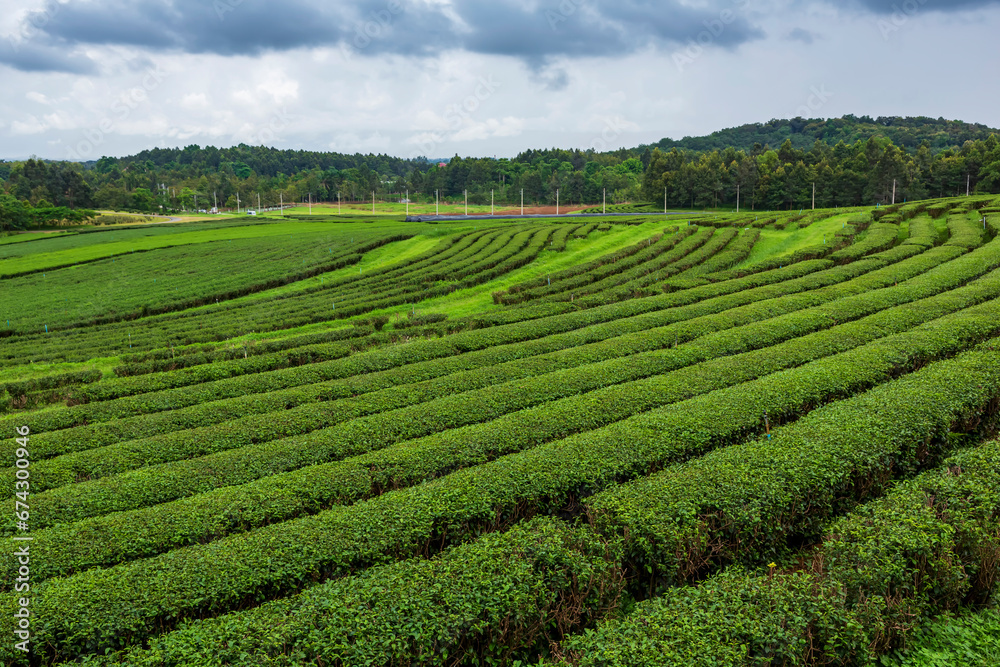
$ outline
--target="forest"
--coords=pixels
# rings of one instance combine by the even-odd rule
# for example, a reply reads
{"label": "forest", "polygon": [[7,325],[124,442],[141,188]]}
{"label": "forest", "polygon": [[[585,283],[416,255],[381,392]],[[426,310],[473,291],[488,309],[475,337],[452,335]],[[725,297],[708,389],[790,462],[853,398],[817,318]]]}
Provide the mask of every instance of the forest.
{"label": "forest", "polygon": [[213,208],[236,209],[241,202],[266,206],[295,201],[419,201],[462,201],[467,192],[469,203],[509,205],[547,205],[559,199],[564,205],[645,201],[683,209],[737,208],[749,210],[776,210],[873,205],[935,197],[1000,192],[1000,138],[987,127],[939,119],[845,117],[828,121],[797,119],[731,129],[705,137],[604,152],[558,149],[527,150],[511,159],[453,157],[449,160],[403,159],[385,155],[344,154],[277,149],[260,146],[159,148],[124,157],[106,157],[87,163],[50,162],[38,159],[0,163],[0,229],[50,223],[61,215],[71,222],[80,216],[69,211],[95,209],[154,213]]}

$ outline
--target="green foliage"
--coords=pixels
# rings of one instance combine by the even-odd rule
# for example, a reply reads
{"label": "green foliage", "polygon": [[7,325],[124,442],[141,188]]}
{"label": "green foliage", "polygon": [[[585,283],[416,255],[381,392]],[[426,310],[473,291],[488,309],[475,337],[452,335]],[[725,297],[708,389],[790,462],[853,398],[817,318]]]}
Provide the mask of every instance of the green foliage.
{"label": "green foliage", "polygon": [[[992,664],[998,650],[996,609],[955,619],[951,614],[920,628],[930,615],[957,608],[959,604],[981,602],[1000,573],[1000,522],[1000,442],[992,441],[956,454],[940,467],[897,485],[883,497],[861,506],[826,528],[821,546],[797,555],[795,566],[778,569],[772,561],[765,575],[733,567],[696,587],[673,589],[669,594],[642,603],[630,614],[568,639],[561,647],[573,665],[683,664],[718,664],[715,659],[732,660],[739,664],[770,660],[782,664],[829,665],[879,664],[896,667],[936,667]],[[905,643],[909,650],[887,655],[888,651]]]}
{"label": "green foliage", "polygon": [[956,664],[965,667],[990,667],[1000,663],[1000,612],[995,607],[976,613],[968,612],[959,616],[950,613],[945,614],[913,632],[906,649],[882,658],[881,664],[887,667],[951,667]]}
{"label": "green foliage", "polygon": [[[995,431],[1000,383],[1000,217],[975,218],[995,197],[856,210],[706,215],[647,239],[663,226],[638,215],[599,240],[582,240],[606,222],[443,223],[431,228],[404,223],[260,222],[241,228],[251,249],[308,243],[323,225],[351,257],[368,244],[427,229],[433,236],[374,251],[359,264],[215,304],[100,324],[87,320],[45,335],[8,330],[0,342],[5,368],[0,388],[0,431],[31,428],[32,659],[0,646],[0,662],[7,664],[473,664],[867,664],[920,642],[919,627],[941,613],[985,603],[1000,573],[998,442],[963,452],[929,473],[957,448]],[[101,230],[0,247],[0,262],[57,276],[89,276],[117,248],[108,237],[160,247],[172,237],[158,226],[145,230]],[[122,354],[88,364],[34,366],[29,359]],[[223,253],[197,255],[235,274],[257,275],[265,266],[235,266]],[[16,601],[0,602],[0,633],[12,634]],[[511,283],[511,305],[473,306]],[[629,179],[638,171],[625,152],[608,171]],[[901,157],[877,141],[865,155],[897,164]],[[7,559],[0,589],[10,592],[20,564]],[[598,170],[568,159],[555,164],[558,174]],[[15,490],[16,467],[0,468],[0,488]],[[762,162],[798,158],[790,141]],[[830,258],[807,258],[823,233]],[[0,454],[10,460],[21,443],[0,438]],[[142,342],[129,351],[119,339],[130,331]],[[282,338],[273,329],[316,324]],[[163,257],[199,242],[195,232]],[[948,203],[936,221],[923,208]],[[36,410],[62,395],[72,404]],[[206,235],[235,233],[209,222]],[[17,529],[9,516],[0,527],[8,537]],[[329,256],[333,242],[311,249]]]}
{"label": "green foliage", "polygon": [[[266,447],[248,447],[225,455],[115,478],[106,483],[66,487],[66,493],[42,494],[37,498],[46,526],[53,520],[70,520],[112,508],[121,510],[147,502],[152,495],[163,501],[172,494],[211,490],[192,486],[210,470],[209,485],[238,484],[270,474],[263,482],[206,492],[176,506],[158,506],[146,511],[117,514],[76,526],[36,533],[36,544],[87,544],[90,531],[105,535],[101,548],[88,547],[86,554],[67,548],[35,572],[39,578],[58,568],[62,575],[87,563],[107,565],[133,552],[132,537],[139,530],[148,554],[192,540],[204,540],[245,526],[228,522],[230,509],[254,525],[288,518],[387,489],[418,483],[508,452],[519,451],[578,432],[595,429],[651,409],[842,352],[894,330],[900,331],[1000,293],[1000,277],[991,284],[962,289],[962,295],[941,295],[823,331],[830,319],[852,319],[921,293],[896,289],[896,295],[870,293],[787,316],[699,337],[668,352],[641,352],[666,346],[671,339],[691,340],[690,327],[667,327],[610,339],[604,344],[575,347],[577,361],[591,361],[577,371],[552,372],[464,396],[452,396],[394,416],[399,420],[426,423],[432,414],[460,414],[462,406],[480,407],[487,401],[504,403],[506,414],[480,425],[450,430],[383,449],[375,442],[370,453],[335,463],[317,465],[286,476],[290,458],[273,454],[295,448],[298,452],[297,466],[310,463],[305,457],[315,454],[314,462],[343,456],[362,436],[366,420],[301,439],[292,438]],[[825,400],[830,382],[844,392],[843,381],[857,388],[892,376],[863,355],[860,364],[847,354],[818,388],[817,401]],[[536,374],[574,362],[563,353],[533,358],[526,363],[491,366],[486,374],[455,374],[438,385],[455,391],[462,376],[488,375],[495,381],[503,370],[516,371],[518,365]],[[927,335],[924,327],[901,340],[887,339],[877,350],[897,350],[901,344]],[[970,333],[953,318],[934,323],[954,337]],[[519,393],[530,397],[521,406],[548,397],[549,404],[517,412]],[[224,517],[201,524],[176,525],[177,517]],[[623,362],[593,363],[603,356],[612,358],[631,353]],[[317,480],[351,480],[350,485],[318,483]],[[258,498],[274,499],[281,494],[283,502],[260,504]],[[379,429],[383,438],[395,430],[390,424]],[[264,438],[266,426],[248,429]],[[717,316],[704,323],[717,325],[726,319]],[[293,491],[325,487],[330,491]],[[816,370],[808,368],[805,377],[814,377]],[[587,388],[611,384],[595,392]],[[384,399],[374,405],[388,409]],[[236,435],[226,426],[227,439]],[[651,380],[627,381],[651,375]],[[369,468],[372,477],[359,472]],[[198,436],[211,437],[204,429]]]}
{"label": "green foliage", "polygon": [[154,641],[147,650],[135,650],[101,660],[95,664],[164,665],[188,664],[193,653],[199,654],[199,664],[236,666],[321,664],[380,665],[524,664],[572,629],[586,625],[616,603],[623,583],[615,549],[585,528],[572,528],[550,519],[534,519],[501,534],[488,535],[474,543],[445,551],[433,560],[416,559],[373,569],[360,576],[334,581],[309,589],[301,595],[244,612],[184,626]]}

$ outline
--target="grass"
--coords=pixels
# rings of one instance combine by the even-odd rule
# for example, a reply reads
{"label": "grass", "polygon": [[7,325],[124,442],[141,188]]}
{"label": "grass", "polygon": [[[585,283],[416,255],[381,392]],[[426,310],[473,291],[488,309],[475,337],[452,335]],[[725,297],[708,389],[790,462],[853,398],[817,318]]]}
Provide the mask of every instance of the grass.
{"label": "grass", "polygon": [[[487,312],[501,308],[493,303],[492,294],[521,282],[588,262],[627,246],[632,245],[661,232],[667,226],[662,219],[631,227],[614,227],[608,232],[593,231],[586,239],[571,238],[563,252],[544,250],[534,262],[493,281],[444,296],[423,301],[418,306],[417,311],[443,313],[455,318]],[[406,312],[407,308],[396,308],[372,314],[384,314],[393,315],[397,312]]]}
{"label": "grass", "polygon": [[[654,220],[639,226],[616,226],[607,232],[594,231],[585,239],[571,238],[563,252],[543,251],[533,263],[495,280],[441,297],[422,301],[415,307],[420,312],[444,313],[453,319],[499,309],[493,302],[492,293],[526,280],[584,263],[641,241],[661,232],[666,226],[663,220]],[[404,263],[409,259],[434,247],[443,236],[462,231],[471,231],[476,227],[465,222],[422,227],[428,232],[409,240],[391,244],[367,254],[360,266],[361,270],[375,270],[398,263]],[[273,340],[349,326],[355,321],[379,315],[402,316],[411,311],[414,306],[396,306],[333,322],[311,324],[273,332],[253,333],[233,338],[228,342]],[[306,286],[313,286],[321,281],[318,277],[265,292],[255,296],[292,293]],[[323,275],[325,280],[356,274],[359,266],[353,266]],[[256,298],[252,295],[241,299],[250,300]]]}
{"label": "grass", "polygon": [[76,232],[29,233],[25,233],[13,234],[5,236],[0,236],[0,245],[5,245],[14,244],[32,241],[36,241],[61,236],[73,235]]}
{"label": "grass", "polygon": [[797,229],[791,232],[766,229],[762,230],[760,241],[754,247],[747,259],[735,267],[740,268],[751,265],[769,257],[787,254],[808,246],[823,244],[825,238],[827,243],[832,243],[835,232],[843,227],[857,213],[847,213],[833,216],[814,223],[803,229]]}

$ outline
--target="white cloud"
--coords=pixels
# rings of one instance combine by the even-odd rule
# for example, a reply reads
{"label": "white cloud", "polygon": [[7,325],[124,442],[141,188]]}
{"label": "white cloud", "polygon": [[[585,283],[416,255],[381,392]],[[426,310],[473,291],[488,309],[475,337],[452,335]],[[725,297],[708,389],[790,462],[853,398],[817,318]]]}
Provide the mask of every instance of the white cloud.
{"label": "white cloud", "polygon": [[13,121],[11,124],[11,130],[13,135],[30,135],[39,134],[46,131],[48,127],[45,123],[31,114],[26,121]]}
{"label": "white cloud", "polygon": [[203,93],[191,93],[184,95],[181,101],[181,106],[186,109],[193,110],[200,110],[209,108],[209,104],[206,95]]}

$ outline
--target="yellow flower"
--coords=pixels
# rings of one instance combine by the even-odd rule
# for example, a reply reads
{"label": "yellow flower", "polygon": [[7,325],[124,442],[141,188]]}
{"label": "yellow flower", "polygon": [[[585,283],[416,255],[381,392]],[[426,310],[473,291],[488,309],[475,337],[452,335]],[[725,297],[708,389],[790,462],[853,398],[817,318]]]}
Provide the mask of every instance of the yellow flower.
{"label": "yellow flower", "polygon": [[772,562],[773,563],[769,563],[768,566],[770,568],[774,568],[776,567],[776,563]]}

